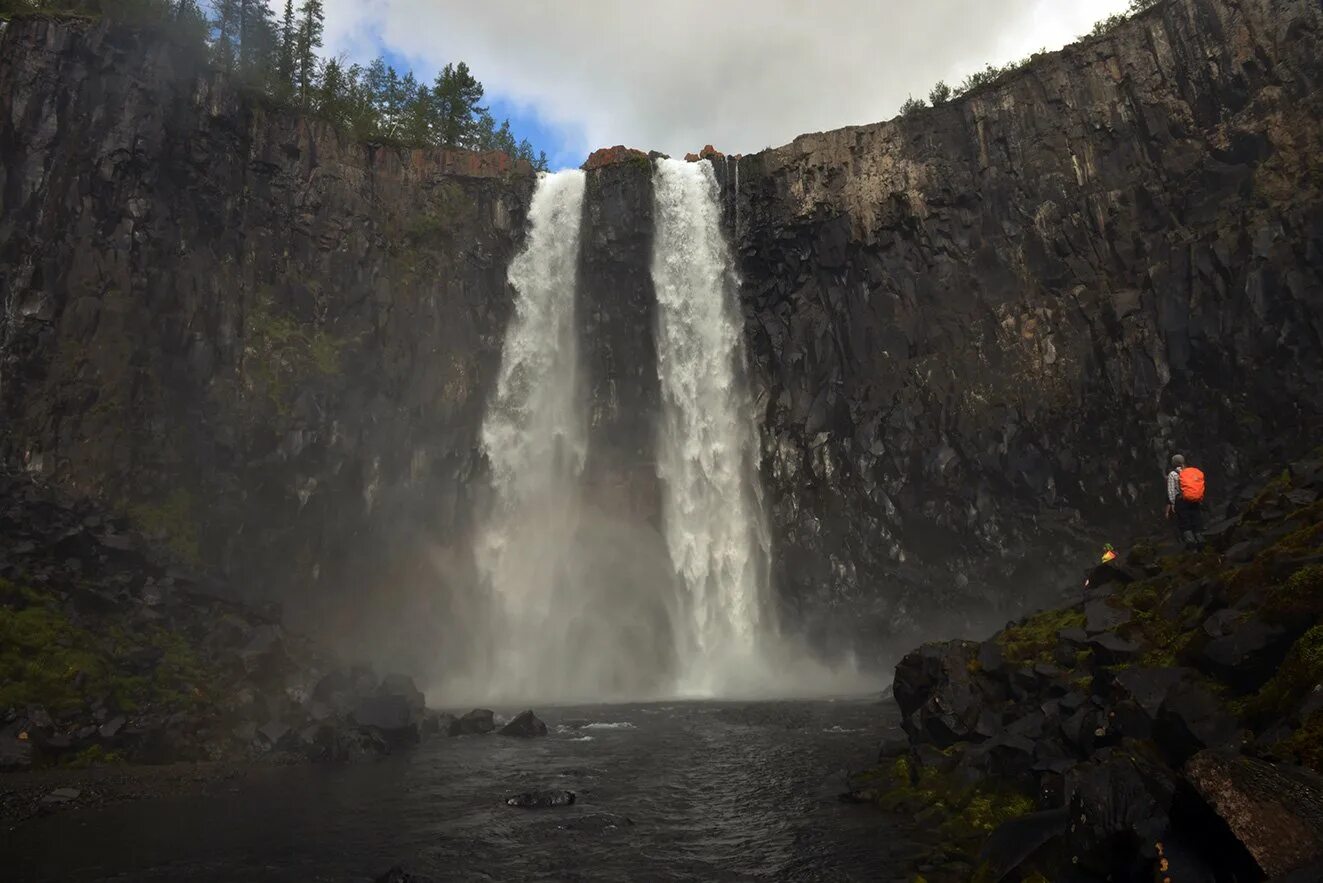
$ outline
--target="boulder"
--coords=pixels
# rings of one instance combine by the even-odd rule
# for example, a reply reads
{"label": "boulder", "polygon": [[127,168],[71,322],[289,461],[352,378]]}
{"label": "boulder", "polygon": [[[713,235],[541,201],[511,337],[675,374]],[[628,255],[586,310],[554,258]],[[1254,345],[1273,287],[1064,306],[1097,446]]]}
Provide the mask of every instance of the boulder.
{"label": "boulder", "polygon": [[408,698],[400,695],[380,695],[361,699],[355,706],[351,716],[359,726],[374,729],[381,732],[388,740],[395,742],[417,742],[420,734],[418,723],[419,718]]}
{"label": "boulder", "polygon": [[1113,630],[1130,621],[1132,617],[1131,611],[1113,606],[1105,599],[1097,599],[1086,603],[1084,611],[1086,619],[1085,630],[1090,635]]}
{"label": "boulder", "polygon": [[1131,699],[1152,720],[1156,717],[1168,693],[1175,685],[1197,675],[1192,669],[1180,667],[1165,668],[1133,667],[1123,669],[1115,674],[1112,682],[1119,699]]}
{"label": "boulder", "polygon": [[1212,635],[1211,629],[1221,628],[1223,634],[1203,644],[1194,660],[1200,669],[1246,693],[1259,688],[1274,674],[1289,650],[1296,636],[1285,628],[1267,623],[1256,617],[1223,617],[1215,622],[1213,618],[1232,611],[1223,611],[1205,622],[1205,631]]}
{"label": "boulder", "polygon": [[98,734],[101,738],[108,741],[113,740],[118,736],[123,729],[126,723],[126,718],[122,715],[117,715],[106,722],[99,727]]}
{"label": "boulder", "polygon": [[499,735],[517,737],[539,737],[547,735],[548,730],[544,722],[537,718],[531,710],[527,710],[517,715],[499,731]]}
{"label": "boulder", "polygon": [[45,806],[57,805],[71,802],[78,799],[81,795],[81,790],[69,787],[63,787],[55,789],[44,796],[41,800],[41,804]]}
{"label": "boulder", "polygon": [[1303,768],[1269,763],[1224,750],[1206,750],[1195,754],[1184,767],[1185,778],[1255,859],[1266,876],[1273,877],[1284,876],[1323,861],[1323,778]]}
{"label": "boulder", "polygon": [[378,689],[378,694],[386,696],[399,696],[405,699],[411,708],[417,713],[421,713],[425,706],[425,698],[423,693],[418,690],[412,678],[401,674],[388,674],[383,679]]}
{"label": "boulder", "polygon": [[1069,827],[1070,817],[1068,809],[1058,808],[1028,814],[1004,823],[995,829],[984,843],[978,856],[979,862],[986,863],[991,875],[989,879],[999,880],[1011,873],[1049,841],[1064,834]]}
{"label": "boulder", "polygon": [[507,806],[523,808],[547,808],[573,805],[576,800],[575,792],[564,790],[545,790],[540,791],[521,793],[507,798],[505,802]]}
{"label": "boulder", "polygon": [[[1138,750],[1118,747],[1101,749],[1065,775],[1071,813],[1070,853],[1079,856],[1080,879],[1146,879],[1157,859],[1156,847],[1169,827],[1171,807],[1178,785],[1175,775],[1156,759]],[[1115,850],[1115,843],[1128,841],[1138,845],[1136,850]]]}
{"label": "boulder", "polygon": [[990,698],[983,692],[991,680],[974,676],[980,645],[967,641],[953,641],[940,644],[926,644],[906,656],[897,667],[894,685],[896,700],[904,716],[902,726],[912,740],[926,741],[943,748],[961,741],[979,741],[986,735],[978,730],[980,715]]}
{"label": "boulder", "polygon": [[495,729],[494,714],[491,710],[483,709],[475,709],[450,723],[448,732],[449,736],[480,735],[490,733]]}
{"label": "boulder", "polygon": [[1112,632],[1103,632],[1093,636],[1089,641],[1088,646],[1094,650],[1097,660],[1104,665],[1114,665],[1126,663],[1133,659],[1141,653],[1141,646]]}
{"label": "boulder", "polygon": [[293,734],[288,724],[278,720],[271,720],[257,730],[257,735],[272,747],[277,747],[288,737]]}
{"label": "boulder", "polygon": [[448,733],[455,720],[454,715],[448,713],[431,710],[424,710],[421,727],[424,735],[436,735],[442,733]]}
{"label": "boulder", "polygon": [[1175,765],[1179,765],[1200,749],[1230,745],[1240,740],[1239,723],[1206,688],[1193,681],[1186,680],[1174,685],[1168,693],[1154,721],[1153,738]]}

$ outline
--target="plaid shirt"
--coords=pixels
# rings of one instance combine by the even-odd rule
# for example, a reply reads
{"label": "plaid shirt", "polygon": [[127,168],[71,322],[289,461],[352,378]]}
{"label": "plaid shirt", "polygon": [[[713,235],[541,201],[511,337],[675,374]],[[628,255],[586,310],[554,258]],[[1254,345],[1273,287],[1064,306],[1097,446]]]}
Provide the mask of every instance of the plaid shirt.
{"label": "plaid shirt", "polygon": [[1172,470],[1167,477],[1167,492],[1170,504],[1174,504],[1180,496],[1179,477],[1181,469],[1177,468]]}

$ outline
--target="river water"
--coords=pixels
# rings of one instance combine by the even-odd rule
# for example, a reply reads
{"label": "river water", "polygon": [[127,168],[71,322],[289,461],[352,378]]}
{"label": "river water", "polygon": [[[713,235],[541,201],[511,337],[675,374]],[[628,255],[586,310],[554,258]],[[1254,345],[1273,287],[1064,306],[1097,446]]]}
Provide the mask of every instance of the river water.
{"label": "river water", "polygon": [[[845,771],[870,765],[880,739],[895,728],[895,708],[870,700],[759,702],[703,702],[538,709],[552,731],[546,739],[522,740],[494,736],[432,739],[413,750],[378,761],[340,767],[301,766],[276,769],[218,794],[181,796],[71,811],[29,821],[8,835],[14,852],[0,869],[3,879],[163,881],[363,881],[395,865],[443,880],[903,880],[904,840],[877,809],[840,803]],[[561,787],[579,795],[575,806],[524,811],[503,805],[514,792]]]}

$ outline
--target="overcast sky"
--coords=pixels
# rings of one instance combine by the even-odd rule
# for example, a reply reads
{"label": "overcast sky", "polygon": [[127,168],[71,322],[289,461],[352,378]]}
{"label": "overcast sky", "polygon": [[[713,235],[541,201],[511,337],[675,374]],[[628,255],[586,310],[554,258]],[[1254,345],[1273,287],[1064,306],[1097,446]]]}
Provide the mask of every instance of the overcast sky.
{"label": "overcast sky", "polygon": [[493,109],[550,154],[554,166],[578,165],[592,148],[620,144],[681,155],[709,143],[726,152],[750,152],[790,142],[797,134],[889,119],[908,95],[922,96],[939,79],[954,84],[987,62],[1004,62],[1044,48],[1057,49],[1089,30],[1092,23],[1129,5],[1127,0],[565,0],[326,0],[327,50],[361,61],[381,53],[427,76],[447,61],[465,60],[485,86]]}

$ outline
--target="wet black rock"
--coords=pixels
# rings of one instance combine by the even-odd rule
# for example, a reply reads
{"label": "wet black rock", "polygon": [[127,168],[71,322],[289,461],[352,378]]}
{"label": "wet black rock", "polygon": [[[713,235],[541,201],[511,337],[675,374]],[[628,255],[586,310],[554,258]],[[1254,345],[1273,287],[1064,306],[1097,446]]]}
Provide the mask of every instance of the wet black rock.
{"label": "wet black rock", "polygon": [[[1268,623],[1259,618],[1235,610],[1234,617],[1228,616],[1212,624],[1220,633],[1200,649],[1197,659],[1200,668],[1246,692],[1259,689],[1276,671],[1298,634],[1284,627]],[[1205,632],[1209,627],[1209,621],[1205,621]]]}
{"label": "wet black rock", "polygon": [[536,717],[530,709],[520,713],[499,730],[499,735],[517,737],[538,737],[547,735],[548,730],[546,724]]}
{"label": "wet black rock", "polygon": [[487,709],[474,709],[450,723],[448,734],[450,736],[481,735],[490,733],[495,729],[494,712]]}
{"label": "wet black rock", "polygon": [[1275,878],[1302,871],[1323,861],[1323,778],[1311,771],[1287,765],[1274,765],[1228,751],[1203,751],[1191,758],[1185,769],[1185,776],[1258,863],[1264,875]]}
{"label": "wet black rock", "polygon": [[374,879],[373,883],[438,883],[437,878],[408,872],[402,866],[396,865]]}
{"label": "wet black rock", "polygon": [[505,802],[507,806],[532,809],[561,807],[571,805],[576,802],[576,792],[565,790],[547,790],[522,793],[507,798]]}
{"label": "wet black rock", "polygon": [[417,742],[420,737],[420,715],[407,696],[387,694],[363,698],[354,708],[351,716],[359,726],[377,730],[390,742]]}

